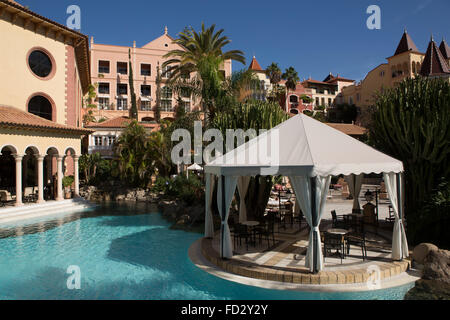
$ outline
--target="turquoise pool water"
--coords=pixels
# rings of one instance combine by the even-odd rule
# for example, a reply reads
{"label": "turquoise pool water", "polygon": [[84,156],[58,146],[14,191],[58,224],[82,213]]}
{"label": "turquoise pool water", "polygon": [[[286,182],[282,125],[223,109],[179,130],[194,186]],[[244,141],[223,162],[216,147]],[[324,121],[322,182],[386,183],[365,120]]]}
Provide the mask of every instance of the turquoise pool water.
{"label": "turquoise pool water", "polygon": [[[0,299],[192,299],[196,300],[209,299],[248,299],[252,300],[303,299],[402,299],[412,285],[385,290],[362,293],[317,293],[271,290],[242,285],[215,277],[199,269],[192,264],[188,256],[188,247],[199,238],[201,234],[170,230],[169,223],[148,206],[108,204],[100,206],[94,210],[49,221],[0,228]],[[81,273],[81,290],[71,290],[67,289],[68,266],[79,266]]]}

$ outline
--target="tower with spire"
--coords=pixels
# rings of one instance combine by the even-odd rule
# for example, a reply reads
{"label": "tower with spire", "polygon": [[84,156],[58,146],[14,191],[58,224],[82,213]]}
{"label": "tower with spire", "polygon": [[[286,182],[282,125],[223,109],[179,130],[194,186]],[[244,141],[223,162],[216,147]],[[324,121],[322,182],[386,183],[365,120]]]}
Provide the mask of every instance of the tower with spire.
{"label": "tower with spire", "polygon": [[432,36],[430,40],[424,60],[422,66],[420,70],[420,75],[427,77],[435,78],[437,77],[450,78],[450,70],[448,60],[444,55],[444,54],[448,56],[448,47],[443,39],[442,45],[438,48]]}

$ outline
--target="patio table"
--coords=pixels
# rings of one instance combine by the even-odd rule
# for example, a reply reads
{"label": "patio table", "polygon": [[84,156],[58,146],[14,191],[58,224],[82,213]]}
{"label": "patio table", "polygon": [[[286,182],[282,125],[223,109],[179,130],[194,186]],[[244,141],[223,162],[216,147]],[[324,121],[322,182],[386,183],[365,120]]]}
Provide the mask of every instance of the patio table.
{"label": "patio table", "polygon": [[349,231],[345,229],[330,229],[326,231],[327,233],[339,235],[346,235]]}

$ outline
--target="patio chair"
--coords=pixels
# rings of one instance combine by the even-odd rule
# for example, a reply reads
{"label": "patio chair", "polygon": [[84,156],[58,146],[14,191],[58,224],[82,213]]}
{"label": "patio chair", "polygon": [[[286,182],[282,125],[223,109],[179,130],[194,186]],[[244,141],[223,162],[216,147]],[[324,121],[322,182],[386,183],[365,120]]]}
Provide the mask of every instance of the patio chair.
{"label": "patio chair", "polygon": [[395,222],[395,217],[392,205],[389,205],[388,209],[389,211],[388,210],[389,217],[385,218],[386,222],[392,223]]}
{"label": "patio chair", "polygon": [[34,196],[34,188],[32,187],[26,187],[23,194],[23,201],[26,203],[33,202]]}
{"label": "patio chair", "polygon": [[243,245],[242,244],[242,239],[246,240],[245,241],[247,252],[248,250],[248,243],[252,240],[253,236],[253,234],[249,232],[246,226],[238,223],[239,224],[235,224],[233,232],[234,241],[235,245],[239,239],[239,246]]}
{"label": "patio chair", "polygon": [[350,252],[350,249],[351,245],[357,246],[361,248],[362,256],[363,260],[366,260],[367,256],[366,239],[365,235],[364,224],[362,220],[358,221],[353,228],[350,233],[345,236],[345,239],[347,251],[347,256]]}
{"label": "patio chair", "polygon": [[339,254],[341,261],[341,265],[344,258],[345,260],[345,245],[344,238],[342,235],[327,233],[329,232],[325,232],[324,235],[323,239],[324,247],[324,258],[331,255],[331,250],[336,250]]}
{"label": "patio chair", "polygon": [[262,243],[262,238],[265,237],[267,241],[268,245],[268,248],[270,248],[270,238],[272,238],[273,245],[275,244],[274,231],[274,223],[272,220],[268,219],[264,224],[263,226],[255,228],[255,236],[259,236],[259,242]]}
{"label": "patio chair", "polygon": [[337,215],[336,211],[334,210],[331,211],[332,219],[332,224],[333,228],[341,228],[345,229],[347,228],[347,224],[344,215]]}

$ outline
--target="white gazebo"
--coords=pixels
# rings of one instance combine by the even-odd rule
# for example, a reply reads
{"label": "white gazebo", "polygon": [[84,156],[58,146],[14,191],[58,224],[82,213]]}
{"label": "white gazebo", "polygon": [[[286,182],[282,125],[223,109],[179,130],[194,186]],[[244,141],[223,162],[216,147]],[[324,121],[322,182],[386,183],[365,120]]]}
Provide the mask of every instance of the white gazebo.
{"label": "white gazebo", "polygon": [[246,196],[250,177],[260,175],[264,176],[277,175],[289,177],[299,204],[311,229],[305,266],[315,273],[323,269],[323,260],[319,228],[330,183],[332,176],[343,175],[349,177],[352,185],[351,190],[354,194],[359,190],[362,174],[383,173],[385,181],[395,215],[395,220],[392,244],[392,258],[396,261],[408,257],[408,247],[403,222],[403,186],[402,179],[403,163],[388,156],[349,136],[305,115],[300,114],[242,145],[205,166],[206,182],[205,211],[205,237],[210,238],[214,237],[214,230],[211,207],[214,185],[217,176],[218,189],[217,198],[221,222],[220,254],[222,258],[231,258],[233,254],[233,245],[228,224],[229,211],[237,186],[241,200]]}

